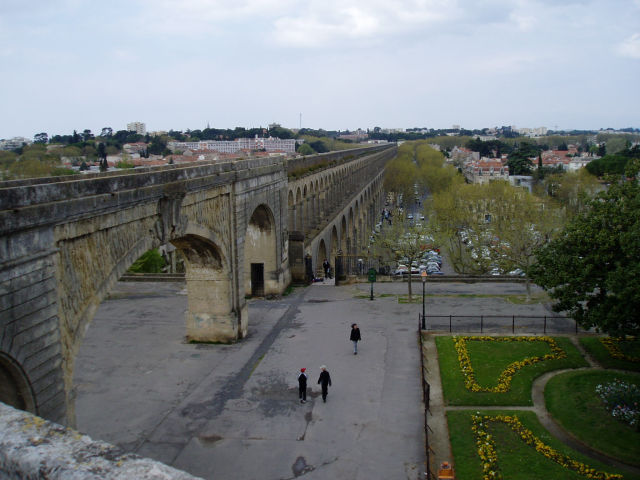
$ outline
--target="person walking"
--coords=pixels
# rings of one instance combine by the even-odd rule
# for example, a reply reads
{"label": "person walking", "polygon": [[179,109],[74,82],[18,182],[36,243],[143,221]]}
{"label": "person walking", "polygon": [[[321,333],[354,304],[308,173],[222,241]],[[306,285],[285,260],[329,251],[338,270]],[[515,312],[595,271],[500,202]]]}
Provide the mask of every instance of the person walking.
{"label": "person walking", "polygon": [[329,373],[327,370],[325,365],[321,365],[321,372],[317,384],[321,384],[322,392],[322,399],[326,404],[326,399],[328,392],[328,386],[331,386],[331,378]]}
{"label": "person walking", "polygon": [[307,368],[301,368],[298,377],[299,389],[299,393],[300,403],[306,403],[307,378],[307,376],[305,372]]}
{"label": "person walking", "polygon": [[357,355],[357,347],[358,341],[362,340],[361,339],[361,335],[360,330],[356,323],[353,323],[351,326],[350,339],[353,343],[353,351],[354,355]]}
{"label": "person walking", "polygon": [[326,260],[326,257],[323,263],[323,267],[325,276],[325,279],[330,278],[330,264],[327,258]]}

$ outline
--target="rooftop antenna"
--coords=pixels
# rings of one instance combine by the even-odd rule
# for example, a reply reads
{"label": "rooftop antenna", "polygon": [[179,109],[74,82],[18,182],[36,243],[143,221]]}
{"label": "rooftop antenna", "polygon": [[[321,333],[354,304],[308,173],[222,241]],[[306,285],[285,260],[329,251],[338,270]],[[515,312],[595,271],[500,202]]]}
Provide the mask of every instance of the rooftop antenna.
{"label": "rooftop antenna", "polygon": [[302,113],[300,113],[299,116],[299,127],[301,130],[302,126],[301,126],[302,124]]}

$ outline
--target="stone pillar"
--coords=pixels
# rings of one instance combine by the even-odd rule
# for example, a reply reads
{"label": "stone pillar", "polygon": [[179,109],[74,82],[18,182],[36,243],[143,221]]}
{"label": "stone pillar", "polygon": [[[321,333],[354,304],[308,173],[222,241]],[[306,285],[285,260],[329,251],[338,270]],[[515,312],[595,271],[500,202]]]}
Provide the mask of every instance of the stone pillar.
{"label": "stone pillar", "polygon": [[290,207],[290,219],[289,221],[291,225],[290,226],[289,231],[291,232],[299,229],[298,228],[297,222],[298,224],[297,207],[295,204]]}
{"label": "stone pillar", "polygon": [[310,284],[312,283],[315,276],[313,270],[313,260],[310,254],[305,255],[305,272],[307,283]]}
{"label": "stone pillar", "polygon": [[188,266],[186,274],[186,282],[188,302],[188,308],[186,322],[187,329],[186,336],[189,341],[215,342],[228,343],[233,342],[247,333],[242,331],[239,315],[233,311],[232,302],[231,282],[229,278],[225,278],[221,275],[211,275],[211,272]]}
{"label": "stone pillar", "polygon": [[346,275],[344,274],[343,255],[343,251],[339,249],[335,258],[335,285],[338,286],[340,282],[346,280]]}
{"label": "stone pillar", "polygon": [[301,231],[289,232],[289,264],[292,280],[296,283],[306,283],[308,279],[305,262],[304,243],[305,236]]}

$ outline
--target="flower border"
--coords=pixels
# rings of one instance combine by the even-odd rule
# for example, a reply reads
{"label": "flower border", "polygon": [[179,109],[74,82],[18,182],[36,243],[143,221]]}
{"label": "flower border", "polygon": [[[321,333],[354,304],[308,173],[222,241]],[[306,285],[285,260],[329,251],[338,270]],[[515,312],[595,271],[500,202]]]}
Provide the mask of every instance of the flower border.
{"label": "flower border", "polygon": [[[564,358],[567,356],[565,351],[559,347],[553,338],[547,336],[539,337],[503,337],[481,336],[454,336],[453,339],[455,348],[457,352],[461,370],[464,377],[465,388],[473,392],[505,393],[510,390],[512,378],[518,370],[526,366],[544,361]],[[527,342],[542,341],[547,343],[551,346],[552,353],[536,357],[531,357],[511,363],[499,376],[497,386],[489,388],[482,387],[477,383],[466,343],[468,340],[485,341],[512,341]]]}
{"label": "flower border", "polygon": [[619,343],[621,339],[614,337],[601,337],[600,341],[604,346],[609,353],[613,358],[618,359],[624,360],[635,363],[640,363],[640,357],[635,357],[627,355],[620,349]]}
{"label": "flower border", "polygon": [[590,479],[601,480],[609,480],[622,479],[623,475],[599,471],[583,463],[577,461],[545,444],[523,425],[516,415],[481,415],[477,413],[472,416],[472,430],[476,438],[477,452],[481,460],[483,472],[483,480],[498,480],[503,479],[499,466],[495,443],[488,431],[489,422],[502,422],[508,425],[528,445],[534,447],[536,451],[565,468],[575,471],[580,475]]}

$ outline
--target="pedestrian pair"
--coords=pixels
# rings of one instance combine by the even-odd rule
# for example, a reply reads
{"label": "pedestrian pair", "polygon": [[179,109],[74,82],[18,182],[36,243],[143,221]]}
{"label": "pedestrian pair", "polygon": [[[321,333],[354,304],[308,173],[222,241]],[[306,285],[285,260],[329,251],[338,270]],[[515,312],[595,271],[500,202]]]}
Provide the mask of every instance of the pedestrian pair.
{"label": "pedestrian pair", "polygon": [[[321,385],[322,395],[323,402],[326,402],[328,391],[328,386],[331,386],[331,378],[329,373],[325,365],[320,366],[321,372],[317,383]],[[299,393],[300,403],[306,403],[307,378],[306,368],[301,368],[298,377],[299,389]]]}

